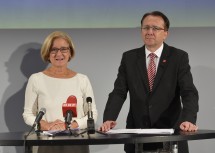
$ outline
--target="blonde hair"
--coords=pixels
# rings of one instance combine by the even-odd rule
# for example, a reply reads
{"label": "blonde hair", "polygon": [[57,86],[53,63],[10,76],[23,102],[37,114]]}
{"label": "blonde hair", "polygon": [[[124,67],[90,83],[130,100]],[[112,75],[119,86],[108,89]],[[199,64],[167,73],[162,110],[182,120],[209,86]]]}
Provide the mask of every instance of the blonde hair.
{"label": "blonde hair", "polygon": [[74,52],[74,47],[71,37],[65,33],[60,31],[56,31],[54,32],[53,32],[46,37],[46,39],[45,39],[41,49],[41,54],[42,60],[46,62],[50,62],[49,58],[50,52],[51,47],[52,47],[54,40],[58,38],[61,38],[67,41],[69,45],[71,57],[69,58],[69,62],[73,56],[74,58],[75,50]]}

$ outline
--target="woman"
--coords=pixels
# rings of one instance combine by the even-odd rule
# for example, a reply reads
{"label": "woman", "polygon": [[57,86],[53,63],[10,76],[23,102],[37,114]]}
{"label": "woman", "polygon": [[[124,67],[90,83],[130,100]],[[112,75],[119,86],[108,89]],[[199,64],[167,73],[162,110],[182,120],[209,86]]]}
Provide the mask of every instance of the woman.
{"label": "woman", "polygon": [[[70,128],[76,128],[85,129],[87,126],[87,105],[86,98],[91,96],[92,100],[92,106],[93,118],[97,121],[97,111],[95,103],[93,91],[89,80],[87,76],[76,72],[68,68],[68,63],[74,56],[74,46],[70,37],[65,33],[58,31],[56,31],[47,36],[42,46],[41,51],[41,56],[44,61],[50,63],[50,66],[48,68],[41,72],[36,73],[30,76],[26,89],[25,98],[25,103],[23,116],[25,123],[31,126],[33,125],[36,115],[41,108],[45,108],[46,112],[40,122],[40,126],[41,130],[65,130],[65,123],[62,111],[62,103],[66,103],[68,96],[74,95],[77,99],[77,117],[72,118]],[[45,146],[43,147],[39,147],[38,152],[41,153],[45,152],[48,153],[61,152],[59,153],[72,152],[89,152],[89,146],[53,146],[49,147]]]}

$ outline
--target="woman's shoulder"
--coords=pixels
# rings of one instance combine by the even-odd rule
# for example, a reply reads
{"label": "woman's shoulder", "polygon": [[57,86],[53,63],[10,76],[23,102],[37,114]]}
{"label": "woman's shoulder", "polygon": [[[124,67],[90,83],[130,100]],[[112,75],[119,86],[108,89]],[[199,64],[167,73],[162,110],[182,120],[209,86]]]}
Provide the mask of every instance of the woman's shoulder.
{"label": "woman's shoulder", "polygon": [[76,76],[78,79],[87,80],[88,80],[88,76],[84,74],[80,73],[77,73]]}
{"label": "woman's shoulder", "polygon": [[42,72],[39,72],[31,74],[30,78],[31,77],[38,77],[44,75],[44,73]]}
{"label": "woman's shoulder", "polygon": [[34,80],[38,78],[40,78],[44,75],[43,72],[36,72],[38,73],[34,73],[30,75],[29,80]]}

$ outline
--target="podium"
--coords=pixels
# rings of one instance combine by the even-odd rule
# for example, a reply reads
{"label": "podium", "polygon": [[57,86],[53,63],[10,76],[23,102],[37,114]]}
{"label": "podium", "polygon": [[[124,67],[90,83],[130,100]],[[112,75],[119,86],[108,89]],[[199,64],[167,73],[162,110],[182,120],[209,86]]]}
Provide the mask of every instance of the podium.
{"label": "podium", "polygon": [[[151,134],[111,134],[105,135],[97,133],[89,135],[86,134],[77,136],[78,137],[72,136],[58,136],[54,137],[46,136],[40,135],[42,136],[38,136],[35,134],[29,135],[25,141],[24,135],[28,132],[10,132],[0,133],[0,146],[25,146],[25,153],[31,153],[32,147],[33,146],[53,146],[58,145],[56,146],[75,145],[85,145],[118,144],[122,144],[129,143],[137,145],[137,146],[142,143],[165,142],[177,142],[186,140],[188,141],[195,140],[210,139],[214,139],[215,137],[215,130],[199,130],[195,132],[189,132],[175,131],[175,133],[171,135]],[[140,152],[139,148],[134,152]]]}

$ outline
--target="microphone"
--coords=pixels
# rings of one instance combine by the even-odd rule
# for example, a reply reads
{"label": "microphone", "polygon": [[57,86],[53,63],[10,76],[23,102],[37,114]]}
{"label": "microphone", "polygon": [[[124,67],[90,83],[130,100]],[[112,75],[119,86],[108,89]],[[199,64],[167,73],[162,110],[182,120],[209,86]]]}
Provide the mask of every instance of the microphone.
{"label": "microphone", "polygon": [[67,110],[66,113],[65,120],[65,124],[66,122],[68,126],[69,124],[70,126],[72,118],[73,114],[72,110]]}
{"label": "microphone", "polygon": [[87,132],[89,134],[95,134],[95,132],[105,135],[107,134],[96,130],[95,129],[95,123],[93,118],[92,105],[92,99],[91,97],[87,97],[86,100],[86,101],[88,105],[88,114],[87,127],[86,131],[80,133],[78,133],[82,135],[83,134]]}
{"label": "microphone", "polygon": [[86,100],[88,104],[88,115],[87,126],[87,130],[88,134],[94,134],[95,132],[95,125],[93,117],[92,106],[92,98],[91,97],[87,97]]}
{"label": "microphone", "polygon": [[86,100],[88,104],[88,118],[93,118],[92,107],[92,98],[91,97],[87,97]]}
{"label": "microphone", "polygon": [[25,139],[28,137],[31,132],[35,127],[38,123],[38,126],[36,132],[38,137],[40,135],[39,131],[40,133],[40,124],[39,123],[43,116],[46,112],[46,109],[45,108],[41,108],[37,116],[36,117],[36,118],[30,130],[26,136],[25,134]]}
{"label": "microphone", "polygon": [[77,100],[75,96],[71,95],[72,96],[69,96],[65,104],[64,102],[62,105],[63,117],[65,117],[65,123],[68,125],[72,124],[71,123],[72,117],[77,117]]}
{"label": "microphone", "polygon": [[32,127],[34,127],[39,123],[43,116],[46,112],[46,109],[45,108],[41,108],[37,116],[36,117],[36,118]]}

